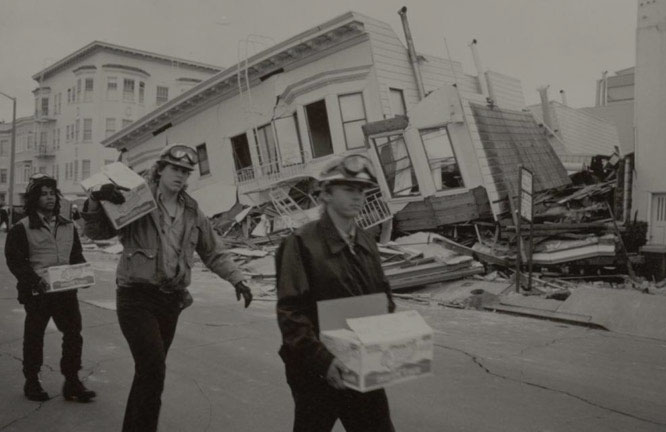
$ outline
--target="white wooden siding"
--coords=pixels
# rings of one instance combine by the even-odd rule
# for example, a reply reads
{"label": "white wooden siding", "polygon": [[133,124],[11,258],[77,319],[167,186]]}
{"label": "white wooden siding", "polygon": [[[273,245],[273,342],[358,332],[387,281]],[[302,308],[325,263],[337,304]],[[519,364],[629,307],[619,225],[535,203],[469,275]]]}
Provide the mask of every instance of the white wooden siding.
{"label": "white wooden siding", "polygon": [[582,111],[569,107],[557,102],[551,102],[551,106],[556,117],[560,128],[560,132],[568,153],[573,154],[595,154],[610,155],[614,150],[615,146],[620,146],[617,130],[615,126],[600,119],[590,115]]}
{"label": "white wooden siding", "polygon": [[[402,89],[407,110],[417,104],[419,100],[418,92],[412,68],[407,50],[393,29],[388,24],[363,15],[365,30],[370,36],[376,75],[379,83],[381,105],[384,116],[388,118],[394,115],[391,111],[389,97],[389,88]],[[426,60],[421,62],[421,68],[425,91],[429,92],[446,85],[450,85],[455,82],[451,64],[448,60],[432,56],[422,56]],[[479,93],[476,77],[465,75],[460,62],[452,62],[460,89],[467,92]]]}

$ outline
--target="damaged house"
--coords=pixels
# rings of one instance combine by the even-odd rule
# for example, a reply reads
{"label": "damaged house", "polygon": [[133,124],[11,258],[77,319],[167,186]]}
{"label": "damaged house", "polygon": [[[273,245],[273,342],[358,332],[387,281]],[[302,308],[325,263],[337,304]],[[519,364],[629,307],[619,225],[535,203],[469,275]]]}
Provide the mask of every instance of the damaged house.
{"label": "damaged house", "polygon": [[[262,219],[271,218],[273,230],[295,226],[318,216],[312,186],[323,166],[335,157],[351,154],[366,154],[377,166],[380,189],[371,191],[358,223],[367,228],[383,223],[383,233],[391,233],[391,224],[407,232],[480,218],[495,218],[509,210],[507,198],[513,189],[519,163],[534,171],[537,191],[569,183],[565,170],[543,132],[525,107],[520,80],[481,68],[474,41],[471,45],[479,75],[464,74],[460,62],[415,53],[404,8],[401,13],[408,41],[407,48],[388,24],[351,11],[244,59],[166,103],[103,141],[104,145],[122,151],[122,160],[137,172],[147,169],[167,143],[184,142],[197,148],[201,162],[190,180],[190,190],[210,217],[228,211],[237,203],[262,210]],[[246,227],[246,233],[257,227]]]}

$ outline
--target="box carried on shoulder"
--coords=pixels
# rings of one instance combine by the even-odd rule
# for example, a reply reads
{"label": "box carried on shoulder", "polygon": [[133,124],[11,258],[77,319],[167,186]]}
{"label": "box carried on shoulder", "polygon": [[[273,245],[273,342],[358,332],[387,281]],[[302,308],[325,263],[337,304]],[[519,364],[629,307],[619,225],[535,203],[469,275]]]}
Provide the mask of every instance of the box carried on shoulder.
{"label": "box carried on shoulder", "polygon": [[149,213],[157,208],[156,202],[148,185],[143,178],[120,162],[117,162],[104,166],[101,171],[88,178],[80,183],[87,194],[97,186],[102,184],[111,183],[128,188],[130,190],[121,192],[125,198],[124,204],[114,204],[107,201],[101,201],[101,205],[113,226],[116,230],[125,226]]}

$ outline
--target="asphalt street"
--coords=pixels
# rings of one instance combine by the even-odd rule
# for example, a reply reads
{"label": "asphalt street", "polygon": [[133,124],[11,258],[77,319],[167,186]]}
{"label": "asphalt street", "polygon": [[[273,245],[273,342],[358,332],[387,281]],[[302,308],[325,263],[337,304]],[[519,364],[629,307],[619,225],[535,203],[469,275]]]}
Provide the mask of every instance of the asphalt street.
{"label": "asphalt street", "polygon": [[[666,342],[619,335],[600,330],[486,312],[450,309],[399,301],[399,309],[418,309],[436,332],[435,375],[390,387],[388,393],[394,422],[398,431],[543,431],[666,431]],[[291,431],[293,404],[277,351],[281,341],[274,314],[275,300],[270,294],[259,298],[246,310],[237,302],[230,285],[200,268],[194,275],[191,290],[196,302],[181,315],[177,334],[169,356],[160,427],[162,432],[235,431]],[[15,281],[2,261],[0,274],[0,431],[119,431],[134,365],[115,316],[114,257],[97,253],[87,255],[96,268],[98,285],[79,294],[84,324],[84,368],[81,374],[86,384],[100,395],[90,404],[67,403],[61,396],[62,378],[58,370],[61,335],[50,322],[45,339],[45,362],[41,378],[52,399],[43,403],[29,402],[22,396],[21,352],[24,309],[16,300]]]}

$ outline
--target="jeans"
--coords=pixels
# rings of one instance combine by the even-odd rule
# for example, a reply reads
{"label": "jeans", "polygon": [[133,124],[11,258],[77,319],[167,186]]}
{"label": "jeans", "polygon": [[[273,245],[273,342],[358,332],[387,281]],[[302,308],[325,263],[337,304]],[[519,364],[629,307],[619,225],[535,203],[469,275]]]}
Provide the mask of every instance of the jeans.
{"label": "jeans", "polygon": [[36,378],[43,363],[43,346],[45,330],[51,317],[59,331],[63,333],[62,344],[62,355],[60,363],[60,370],[65,377],[76,376],[81,368],[81,360],[83,340],[81,335],[82,321],[76,291],[43,294],[29,298],[24,305],[26,313],[24,325],[23,358],[23,372],[26,378]]}
{"label": "jeans", "polygon": [[164,386],[167,353],[174,337],[180,310],[180,294],[165,294],[152,286],[133,286],[131,287],[119,287],[117,291],[117,315],[122,332],[129,345],[135,364],[134,378],[127,402],[122,432],[152,432],[157,430],[161,401],[161,396]]}
{"label": "jeans", "polygon": [[294,432],[330,432],[338,418],[347,432],[396,432],[389,416],[390,412],[386,395],[383,389],[362,393],[350,389],[342,390],[337,390],[332,387],[323,379],[313,375],[293,376],[297,374],[288,373],[288,382],[290,386],[295,404]]}

